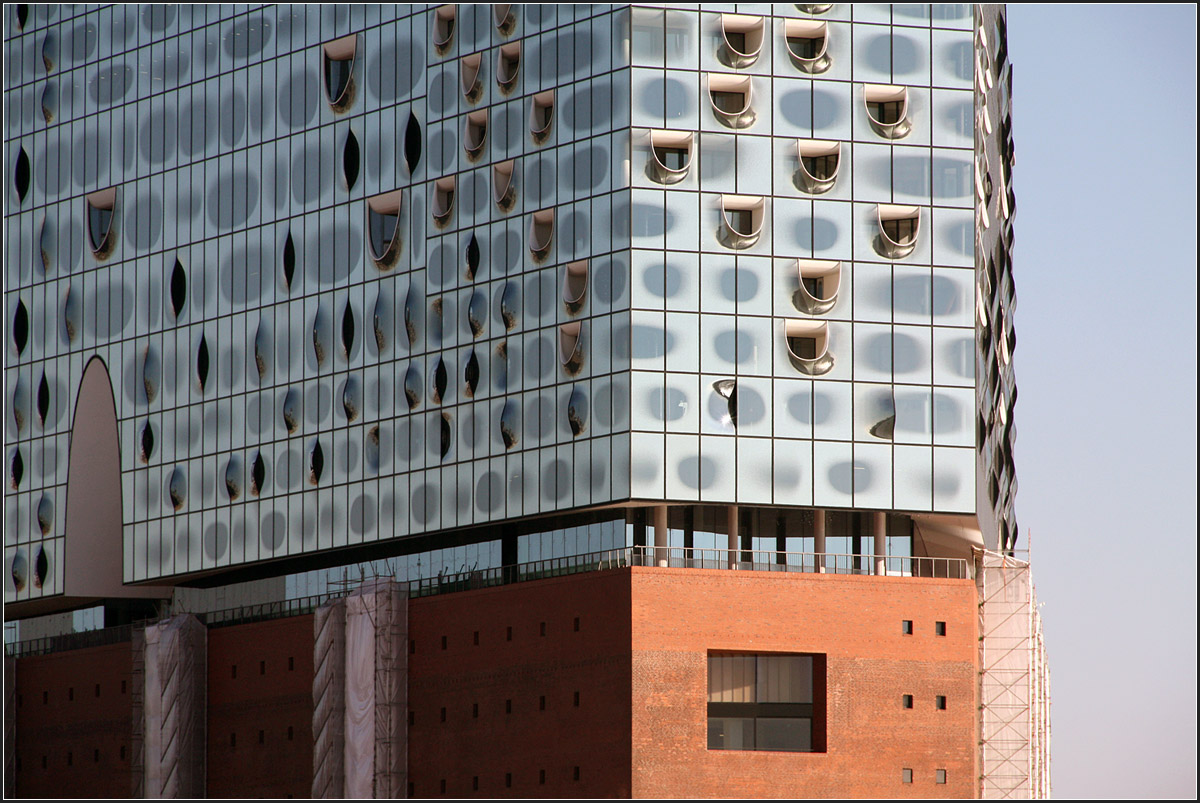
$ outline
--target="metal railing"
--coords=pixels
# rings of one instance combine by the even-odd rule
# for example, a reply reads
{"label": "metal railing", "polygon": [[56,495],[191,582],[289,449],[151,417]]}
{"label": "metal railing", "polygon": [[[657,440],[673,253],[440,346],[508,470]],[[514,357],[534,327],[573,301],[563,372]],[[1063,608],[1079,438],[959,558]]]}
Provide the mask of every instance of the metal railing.
{"label": "metal railing", "polygon": [[[410,599],[564,576],[637,566],[670,568],[862,575],[876,575],[877,556],[862,554],[811,553],[645,546],[621,548],[497,567],[441,574],[408,582]],[[327,600],[347,594],[350,587],[323,594],[193,614],[210,628],[309,614]],[[131,640],[132,624],[101,629],[39,638],[5,644],[6,655],[18,657],[113,644]],[[971,562],[961,558],[881,556],[885,576],[948,579],[971,579]]]}
{"label": "metal railing", "polygon": [[893,577],[912,577],[950,579],[971,579],[971,564],[966,559],[910,556],[880,556],[862,554],[812,553],[646,546],[632,548],[631,565],[677,568],[730,569],[754,571],[867,575],[876,575],[877,562],[882,561],[882,575]]}

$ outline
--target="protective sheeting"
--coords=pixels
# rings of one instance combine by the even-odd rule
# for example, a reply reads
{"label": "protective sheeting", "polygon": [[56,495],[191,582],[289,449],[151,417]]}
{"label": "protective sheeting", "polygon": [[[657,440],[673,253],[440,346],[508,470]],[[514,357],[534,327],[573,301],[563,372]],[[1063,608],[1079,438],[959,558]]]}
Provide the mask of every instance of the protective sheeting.
{"label": "protective sheeting", "polygon": [[402,796],[406,790],[407,760],[407,586],[388,579],[365,582],[346,598],[322,605],[315,616],[314,695],[314,768],[313,797],[384,798]]}
{"label": "protective sheeting", "polygon": [[15,783],[15,750],[16,728],[16,658],[6,655],[4,661],[4,714],[5,718],[4,729],[4,790],[6,798],[16,796]]}
{"label": "protective sheeting", "polygon": [[326,602],[314,612],[313,753],[313,775],[312,798],[343,798],[345,786],[345,716],[346,654],[345,645],[346,604],[344,599],[338,598]]}
{"label": "protective sheeting", "polygon": [[980,593],[981,671],[980,680],[981,710],[981,797],[988,799],[1042,799],[1050,796],[1050,767],[1049,676],[1041,625],[1029,563],[998,553],[982,550],[977,578]]}
{"label": "protective sheeting", "polygon": [[143,653],[135,656],[135,666],[144,667],[143,703],[140,709],[143,757],[141,787],[146,798],[200,798],[205,797],[207,629],[194,616],[180,615],[147,627],[142,638],[134,641]]}

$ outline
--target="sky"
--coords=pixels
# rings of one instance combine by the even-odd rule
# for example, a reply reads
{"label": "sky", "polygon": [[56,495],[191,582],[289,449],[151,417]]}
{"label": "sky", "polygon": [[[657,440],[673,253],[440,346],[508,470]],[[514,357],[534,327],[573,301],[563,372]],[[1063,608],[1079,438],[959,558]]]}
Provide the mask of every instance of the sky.
{"label": "sky", "polygon": [[1197,733],[1196,461],[1197,443],[1196,11],[1194,6],[1008,6],[1009,53],[1013,68],[1014,189],[1017,201],[1013,269],[1018,301],[1016,315],[1018,522],[1033,564],[1050,661],[1052,708],[1052,787],[1055,797],[1195,797]]}

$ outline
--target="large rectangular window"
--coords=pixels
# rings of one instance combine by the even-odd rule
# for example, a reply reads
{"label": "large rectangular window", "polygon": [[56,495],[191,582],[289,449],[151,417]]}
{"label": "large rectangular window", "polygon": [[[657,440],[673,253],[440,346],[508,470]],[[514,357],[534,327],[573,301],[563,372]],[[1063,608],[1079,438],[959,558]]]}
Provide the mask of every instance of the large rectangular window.
{"label": "large rectangular window", "polygon": [[824,752],[824,655],[785,654],[759,655],[713,653],[708,658],[708,748],[715,749]]}

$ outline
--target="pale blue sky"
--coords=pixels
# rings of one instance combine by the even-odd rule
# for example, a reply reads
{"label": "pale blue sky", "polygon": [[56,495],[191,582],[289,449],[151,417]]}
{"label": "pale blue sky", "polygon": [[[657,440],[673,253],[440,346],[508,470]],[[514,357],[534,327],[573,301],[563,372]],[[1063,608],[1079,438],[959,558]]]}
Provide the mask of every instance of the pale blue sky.
{"label": "pale blue sky", "polygon": [[1018,299],[1016,326],[1018,515],[1025,547],[1031,546],[1052,672],[1053,790],[1056,797],[1194,797],[1196,793],[1197,334],[1196,329],[1196,12],[1194,6],[1009,6],[1008,36],[1012,64],[1016,199],[1014,274]]}

